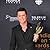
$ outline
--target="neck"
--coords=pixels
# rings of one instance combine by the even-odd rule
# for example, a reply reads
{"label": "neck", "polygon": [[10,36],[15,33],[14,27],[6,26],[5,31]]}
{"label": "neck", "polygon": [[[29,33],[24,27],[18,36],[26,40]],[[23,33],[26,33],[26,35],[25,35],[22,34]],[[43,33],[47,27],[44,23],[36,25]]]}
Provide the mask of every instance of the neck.
{"label": "neck", "polygon": [[21,26],[23,31],[26,32],[27,26],[27,22],[26,22],[22,24],[20,23]]}

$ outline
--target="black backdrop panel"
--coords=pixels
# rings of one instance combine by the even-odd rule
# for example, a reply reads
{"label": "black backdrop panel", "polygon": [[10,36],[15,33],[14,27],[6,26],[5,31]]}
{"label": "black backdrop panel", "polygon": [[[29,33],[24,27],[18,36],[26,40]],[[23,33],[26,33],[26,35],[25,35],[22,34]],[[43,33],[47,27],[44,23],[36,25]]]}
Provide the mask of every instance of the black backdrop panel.
{"label": "black backdrop panel", "polygon": [[46,32],[50,33],[50,0],[43,0],[43,2],[40,6],[36,5],[34,1],[36,0],[21,0],[19,5],[19,3],[16,4],[12,3],[6,3],[6,0],[0,0],[0,49],[3,50],[9,50],[9,45],[11,36],[12,28],[13,27],[17,25],[19,23],[17,21],[13,22],[14,21],[10,21],[10,19],[7,19],[6,21],[6,15],[11,15],[9,16],[15,17],[16,15],[16,11],[19,7],[23,7],[27,9],[29,18],[29,22],[34,23],[35,23],[36,25],[37,21],[32,21],[31,18],[32,15],[37,15],[35,16],[39,15],[43,16],[43,15],[47,16],[47,20],[42,22],[44,23],[42,24],[46,27],[45,31],[46,29]]}

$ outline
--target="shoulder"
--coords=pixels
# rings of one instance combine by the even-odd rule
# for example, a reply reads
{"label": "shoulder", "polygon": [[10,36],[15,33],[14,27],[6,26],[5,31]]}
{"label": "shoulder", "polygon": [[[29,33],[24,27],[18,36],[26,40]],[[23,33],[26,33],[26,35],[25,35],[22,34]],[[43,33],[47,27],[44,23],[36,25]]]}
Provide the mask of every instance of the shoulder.
{"label": "shoulder", "polygon": [[19,29],[19,24],[15,26],[11,29],[13,30],[15,30]]}
{"label": "shoulder", "polygon": [[31,29],[35,32],[36,32],[36,24],[30,23],[29,24]]}
{"label": "shoulder", "polygon": [[36,28],[36,24],[30,23],[29,24],[32,28]]}
{"label": "shoulder", "polygon": [[17,25],[13,27],[12,30],[12,35],[17,36],[16,34],[18,34],[19,28],[18,30],[19,25]]}

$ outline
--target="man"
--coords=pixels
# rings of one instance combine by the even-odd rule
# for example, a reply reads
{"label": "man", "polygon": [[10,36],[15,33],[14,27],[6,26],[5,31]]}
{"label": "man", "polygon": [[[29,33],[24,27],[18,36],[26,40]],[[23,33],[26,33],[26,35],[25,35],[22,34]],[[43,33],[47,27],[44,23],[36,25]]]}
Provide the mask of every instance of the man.
{"label": "man", "polygon": [[[37,34],[33,34],[38,32],[34,32],[37,30],[37,27],[35,31],[36,24],[35,26],[33,23],[33,25],[28,22],[28,17],[27,12],[25,8],[19,8],[16,13],[19,23],[19,25],[15,26],[17,27],[12,28],[12,34],[10,44],[10,50],[15,50],[16,47],[16,50],[35,50],[34,47],[34,42],[37,42],[39,35]],[[38,26],[39,29],[38,30],[42,28],[41,27],[39,28]],[[42,31],[43,30],[41,30],[41,31]],[[34,36],[33,37],[33,35],[34,35]]]}

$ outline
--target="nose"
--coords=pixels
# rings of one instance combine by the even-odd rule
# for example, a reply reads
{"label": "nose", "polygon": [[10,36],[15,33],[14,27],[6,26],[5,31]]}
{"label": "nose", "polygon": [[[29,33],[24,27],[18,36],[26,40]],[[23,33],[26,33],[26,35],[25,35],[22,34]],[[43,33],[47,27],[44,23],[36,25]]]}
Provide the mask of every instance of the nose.
{"label": "nose", "polygon": [[25,16],[21,16],[22,19],[25,19]]}

